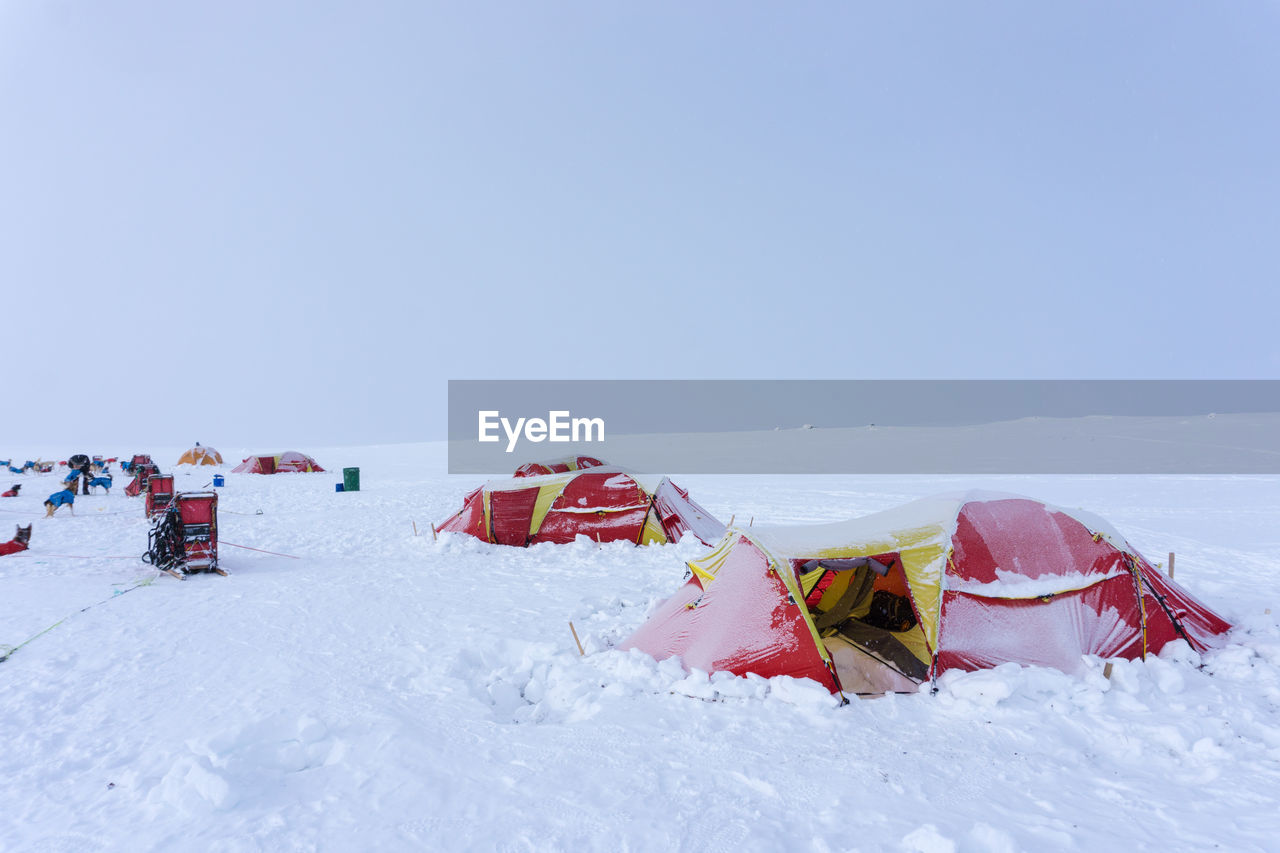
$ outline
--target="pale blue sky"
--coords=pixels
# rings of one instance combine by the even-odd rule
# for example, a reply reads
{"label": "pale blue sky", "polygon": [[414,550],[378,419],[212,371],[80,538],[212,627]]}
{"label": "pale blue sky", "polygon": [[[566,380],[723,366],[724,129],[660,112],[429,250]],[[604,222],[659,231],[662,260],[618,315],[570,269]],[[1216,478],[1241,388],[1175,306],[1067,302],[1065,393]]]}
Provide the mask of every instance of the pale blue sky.
{"label": "pale blue sky", "polygon": [[18,442],[129,443],[297,446],[443,438],[448,378],[1280,378],[1276,285],[1280,283],[1280,12],[1277,2],[733,3],[117,3],[0,1],[0,258],[10,409],[2,435]]}

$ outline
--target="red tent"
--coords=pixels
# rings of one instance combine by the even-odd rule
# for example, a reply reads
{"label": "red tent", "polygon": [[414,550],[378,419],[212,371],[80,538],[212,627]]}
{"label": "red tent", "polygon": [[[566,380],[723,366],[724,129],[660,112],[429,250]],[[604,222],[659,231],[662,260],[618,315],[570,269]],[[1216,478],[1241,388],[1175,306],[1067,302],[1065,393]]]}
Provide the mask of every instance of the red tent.
{"label": "red tent", "polygon": [[265,455],[251,456],[243,460],[241,464],[232,469],[233,473],[245,473],[270,474],[286,472],[321,472],[325,470],[312,458],[304,454],[292,451],[288,451],[277,455]]}
{"label": "red tent", "polygon": [[687,531],[708,544],[719,539],[725,527],[689,498],[688,493],[664,478],[654,482],[621,469],[602,466],[538,476],[518,475],[509,480],[490,482],[468,494],[459,512],[436,528],[440,531],[465,533],[495,544],[525,546],[543,542],[570,543],[580,534],[599,542],[626,541],[642,544],[679,540]]}
{"label": "red tent", "polygon": [[692,576],[624,644],[660,659],[680,655],[685,665],[703,670],[808,677],[850,694],[908,691],[950,669],[973,670],[1011,662],[1076,671],[1085,656],[1135,658],[1156,653],[1177,638],[1201,652],[1232,626],[1148,561],[1105,521],[1083,511],[1068,511],[1018,496],[970,494],[926,499],[853,521],[822,525],[731,529],[712,553],[688,564]]}
{"label": "red tent", "polygon": [[532,462],[522,465],[515,471],[513,476],[518,477],[538,476],[555,473],[561,473],[595,467],[603,466],[605,463],[594,457],[578,455],[548,462]]}

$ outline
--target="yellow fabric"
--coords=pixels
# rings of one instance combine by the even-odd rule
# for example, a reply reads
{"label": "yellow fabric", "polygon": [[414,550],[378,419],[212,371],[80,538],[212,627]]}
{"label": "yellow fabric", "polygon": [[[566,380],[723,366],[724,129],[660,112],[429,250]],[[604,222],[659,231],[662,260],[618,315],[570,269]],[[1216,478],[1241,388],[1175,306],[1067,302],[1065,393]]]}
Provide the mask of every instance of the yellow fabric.
{"label": "yellow fabric", "polygon": [[485,541],[493,542],[491,534],[492,526],[491,518],[490,491],[486,489],[482,491],[482,522]]}
{"label": "yellow fabric", "polygon": [[907,648],[918,660],[927,665],[931,663],[932,655],[921,626],[917,626],[905,632],[893,632],[893,636]]}
{"label": "yellow fabric", "polygon": [[1145,606],[1145,597],[1143,593],[1143,583],[1140,566],[1137,561],[1130,558],[1126,555],[1126,561],[1134,577],[1137,590],[1137,596],[1139,605],[1142,642],[1142,660],[1146,659],[1148,650],[1147,637],[1147,620]]}
{"label": "yellow fabric", "polygon": [[200,464],[209,465],[219,465],[223,464],[223,459],[217,450],[202,446],[191,448],[182,455],[176,464],[189,464],[196,465]]}
{"label": "yellow fabric", "polygon": [[[905,575],[921,621],[922,636],[929,649],[936,649],[941,601],[941,587],[950,544],[950,525],[936,523],[886,532],[876,539],[789,556],[806,559],[835,559],[868,556],[895,552],[899,554]],[[843,592],[849,581],[838,579],[832,588],[841,582],[839,593]],[[832,594],[830,589],[824,594],[823,603],[828,604],[827,596]]]}
{"label": "yellow fabric", "polygon": [[717,573],[741,537],[740,532],[734,531],[727,534],[717,547],[710,553],[698,560],[689,561],[686,565],[704,581],[704,589],[706,584],[714,580]]}
{"label": "yellow fabric", "polygon": [[663,526],[654,507],[651,506],[647,514],[640,538],[639,544],[645,545],[652,544],[666,544],[668,540]]}
{"label": "yellow fabric", "polygon": [[824,592],[818,603],[818,609],[825,611],[830,610],[848,589],[856,573],[852,571],[843,571],[837,573],[833,581]]}
{"label": "yellow fabric", "polygon": [[802,592],[806,600],[825,574],[821,569],[816,569],[803,576],[801,584]]}
{"label": "yellow fabric", "polygon": [[530,537],[536,536],[552,504],[562,493],[569,480],[567,479],[560,482],[540,486],[530,522],[529,533]]}

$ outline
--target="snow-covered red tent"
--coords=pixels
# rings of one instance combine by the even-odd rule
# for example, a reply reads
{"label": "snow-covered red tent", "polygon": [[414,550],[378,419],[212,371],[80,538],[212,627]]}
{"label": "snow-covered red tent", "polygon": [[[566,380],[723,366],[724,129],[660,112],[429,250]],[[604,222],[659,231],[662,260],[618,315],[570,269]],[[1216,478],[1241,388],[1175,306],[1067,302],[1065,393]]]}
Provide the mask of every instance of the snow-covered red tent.
{"label": "snow-covered red tent", "polygon": [[518,477],[538,476],[555,473],[561,473],[595,467],[605,466],[604,462],[594,457],[578,455],[547,462],[530,462],[521,466],[515,471],[513,476]]}
{"label": "snow-covered red tent", "polygon": [[974,670],[1011,662],[1077,671],[1084,656],[1136,658],[1157,652],[1179,637],[1201,652],[1231,626],[1143,557],[1103,519],[1081,511],[1061,509],[1019,496],[970,493],[923,499],[895,509],[846,522],[811,526],[731,528],[712,553],[688,564],[692,576],[623,644],[660,659],[679,655],[686,666],[703,670],[813,678],[839,692],[869,694],[910,690],[948,670]]}
{"label": "snow-covered red tent", "polygon": [[644,544],[678,541],[687,531],[708,545],[720,539],[725,527],[689,498],[688,493],[664,478],[655,481],[618,468],[602,466],[538,476],[516,476],[509,480],[490,482],[468,494],[460,511],[437,527],[438,531],[465,533],[495,544],[526,546],[542,542],[567,543],[582,534],[598,542],[627,541]]}
{"label": "snow-covered red tent", "polygon": [[223,465],[223,460],[219,452],[214,448],[198,444],[183,453],[176,464],[205,465]]}
{"label": "snow-covered red tent", "polygon": [[233,473],[243,473],[272,474],[286,472],[321,472],[325,470],[314,459],[304,454],[292,451],[288,451],[277,455],[263,455],[251,456],[243,460],[241,464],[232,469]]}

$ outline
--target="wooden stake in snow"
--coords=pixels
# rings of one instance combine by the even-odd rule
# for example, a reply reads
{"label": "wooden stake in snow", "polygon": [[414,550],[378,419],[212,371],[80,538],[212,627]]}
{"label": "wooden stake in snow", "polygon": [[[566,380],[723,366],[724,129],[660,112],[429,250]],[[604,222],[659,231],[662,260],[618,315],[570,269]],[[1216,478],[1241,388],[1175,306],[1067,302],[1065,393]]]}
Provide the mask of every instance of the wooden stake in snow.
{"label": "wooden stake in snow", "polygon": [[1168,574],[1171,580],[1174,578],[1175,562],[1175,552],[1169,552],[1168,559]]}
{"label": "wooden stake in snow", "polygon": [[1113,669],[1113,662],[1107,662],[1104,667],[1103,673],[1104,677],[1110,680],[1112,675]]}
{"label": "wooden stake in snow", "polygon": [[433,539],[433,541],[438,541],[436,528],[434,527],[434,523],[430,523]]}
{"label": "wooden stake in snow", "polygon": [[752,515],[749,521],[749,527],[753,526],[754,516]]}
{"label": "wooden stake in snow", "polygon": [[418,531],[416,527],[416,520],[411,520],[412,526],[413,524],[414,536],[417,537],[418,535]]}
{"label": "wooden stake in snow", "polygon": [[736,519],[736,514],[732,514],[731,517],[730,521],[727,526],[732,528],[734,521],[735,517]]}
{"label": "wooden stake in snow", "polygon": [[572,621],[570,621],[569,625],[575,641],[579,650],[580,656],[585,656],[585,652]]}

